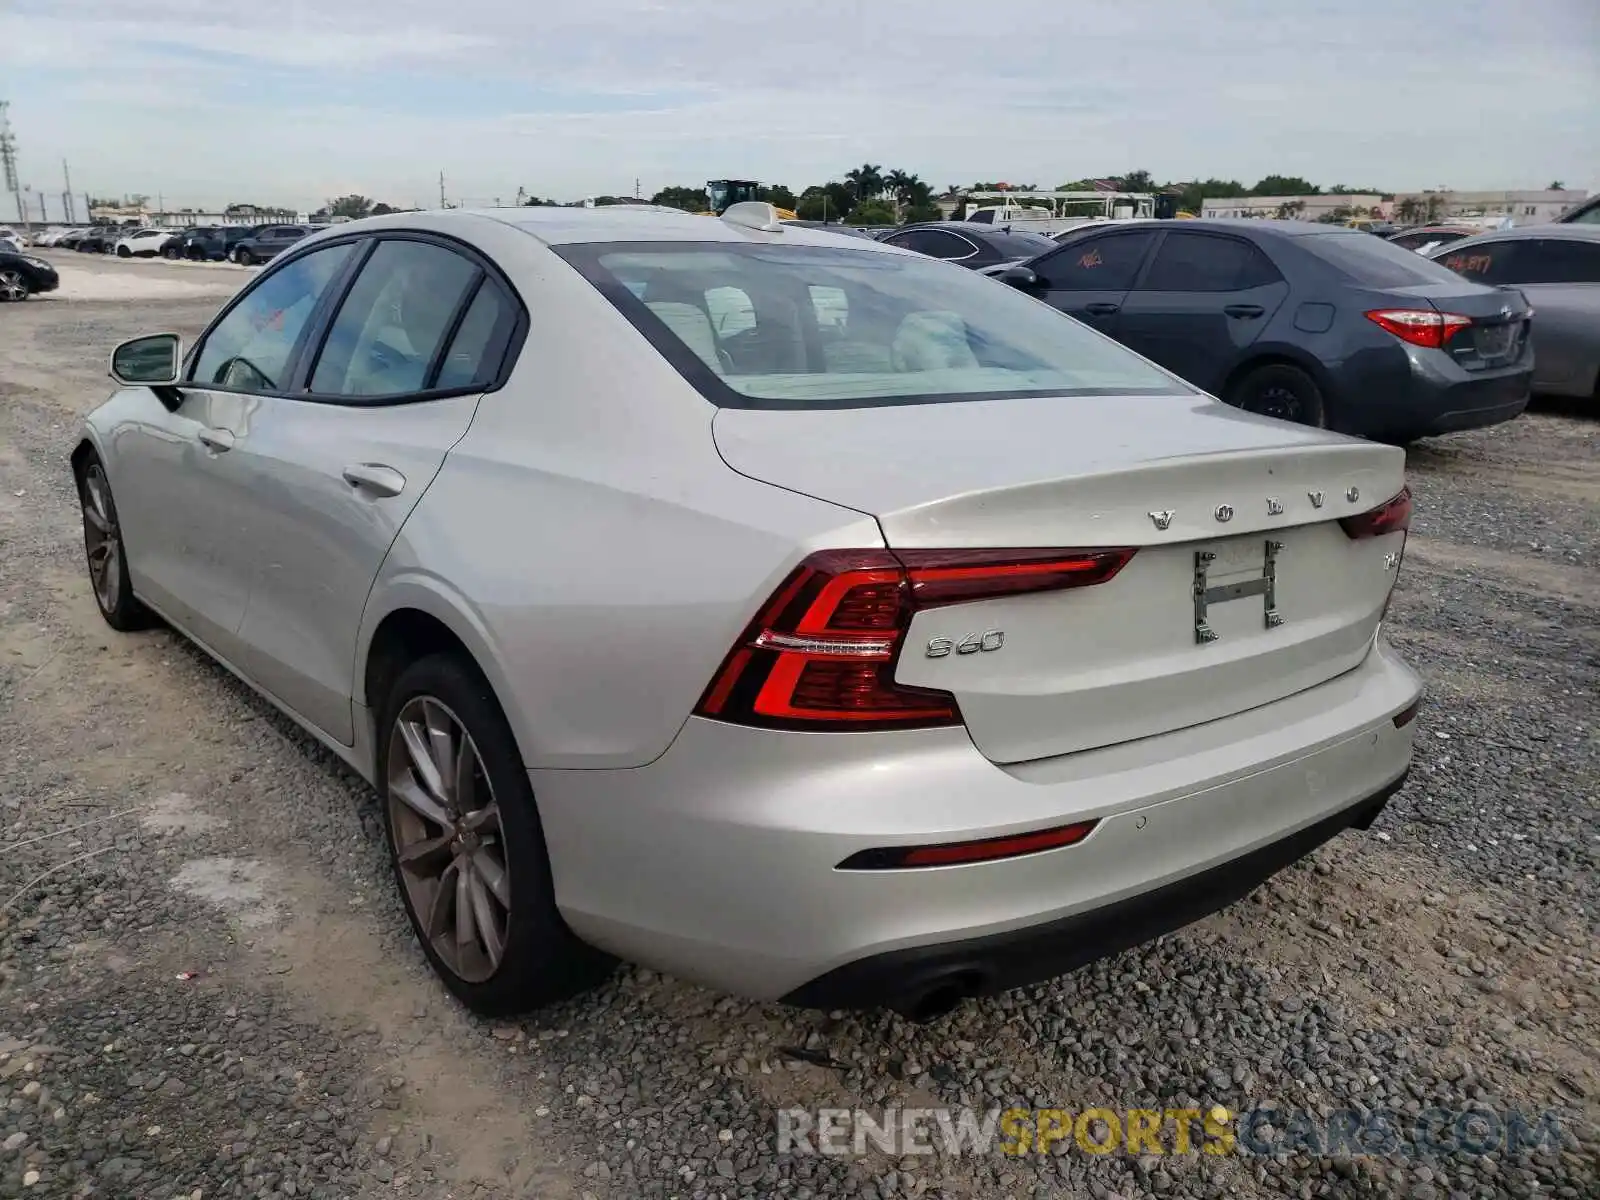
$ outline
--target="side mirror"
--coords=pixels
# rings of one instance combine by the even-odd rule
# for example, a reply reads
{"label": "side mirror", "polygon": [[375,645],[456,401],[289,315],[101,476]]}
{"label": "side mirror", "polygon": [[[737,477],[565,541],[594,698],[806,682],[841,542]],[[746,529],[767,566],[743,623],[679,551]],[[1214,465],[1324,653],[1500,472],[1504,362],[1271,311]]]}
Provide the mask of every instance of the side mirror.
{"label": "side mirror", "polygon": [[1024,265],[1013,265],[1001,272],[999,277],[1001,281],[1013,287],[1024,290],[1033,289],[1040,285],[1039,277],[1032,269]]}
{"label": "side mirror", "polygon": [[115,348],[110,358],[110,374],[115,381],[125,386],[147,386],[154,387],[171,386],[177,383],[181,364],[181,340],[178,334],[162,333],[134,339],[122,343]]}

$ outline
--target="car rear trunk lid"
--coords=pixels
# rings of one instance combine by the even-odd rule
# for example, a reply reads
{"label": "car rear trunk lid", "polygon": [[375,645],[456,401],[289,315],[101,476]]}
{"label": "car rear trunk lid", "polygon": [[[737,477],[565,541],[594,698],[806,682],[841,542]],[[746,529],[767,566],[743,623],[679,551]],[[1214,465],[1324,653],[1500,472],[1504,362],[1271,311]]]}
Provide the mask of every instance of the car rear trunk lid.
{"label": "car rear trunk lid", "polygon": [[[893,549],[1134,547],[1133,559],[1112,579],[1099,585],[934,608],[915,614],[896,670],[897,682],[953,692],[976,746],[997,763],[1019,762],[1103,746],[1214,720],[1304,690],[1355,667],[1365,656],[1392,586],[1404,533],[1352,540],[1337,520],[1376,507],[1403,487],[1403,451],[1236,412],[1207,398],[1178,396],[1022,399],[795,412],[722,409],[712,425],[717,445],[727,464],[745,475],[874,515]],[[996,652],[932,656],[928,644],[999,631]]]}
{"label": "car rear trunk lid", "polygon": [[1472,325],[1454,334],[1444,348],[1464,369],[1483,370],[1506,366],[1520,357],[1530,336],[1532,309],[1525,297],[1517,289],[1482,286],[1464,280],[1457,284],[1433,283],[1387,290],[1397,306],[1431,307],[1441,313],[1452,313],[1471,318]]}

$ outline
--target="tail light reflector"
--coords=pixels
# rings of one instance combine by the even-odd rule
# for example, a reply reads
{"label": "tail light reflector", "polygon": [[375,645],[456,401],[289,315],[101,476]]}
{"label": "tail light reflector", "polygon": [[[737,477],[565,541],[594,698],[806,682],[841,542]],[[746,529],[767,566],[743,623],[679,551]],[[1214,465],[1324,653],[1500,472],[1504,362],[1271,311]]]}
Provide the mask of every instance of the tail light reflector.
{"label": "tail light reflector", "polygon": [[859,851],[840,863],[836,870],[878,870],[957,865],[1006,859],[1074,845],[1084,840],[1098,823],[1092,820],[1044,830],[972,841],[921,846],[876,848]]}
{"label": "tail light reflector", "polygon": [[1383,309],[1367,311],[1365,316],[1388,332],[1411,344],[1431,348],[1443,348],[1455,334],[1472,325],[1472,318],[1460,314],[1444,313],[1431,309]]}
{"label": "tail light reflector", "polygon": [[893,678],[904,635],[916,611],[945,605],[1097,584],[1110,580],[1135,553],[1131,550],[982,550],[829,550],[810,555],[784,580],[731,650],[696,707],[696,714],[743,724],[808,730],[921,727],[961,723],[955,698],[947,691],[901,686]]}
{"label": "tail light reflector", "polygon": [[1401,491],[1381,505],[1361,514],[1340,518],[1340,525],[1351,539],[1374,537],[1393,532],[1408,530],[1412,511],[1412,499],[1409,487],[1403,487]]}

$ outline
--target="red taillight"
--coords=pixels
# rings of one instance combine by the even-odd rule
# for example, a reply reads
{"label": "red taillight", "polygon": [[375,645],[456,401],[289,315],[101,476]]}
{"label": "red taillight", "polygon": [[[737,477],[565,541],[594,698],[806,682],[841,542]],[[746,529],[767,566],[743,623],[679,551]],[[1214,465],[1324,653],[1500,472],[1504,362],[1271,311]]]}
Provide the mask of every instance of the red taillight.
{"label": "red taillight", "polygon": [[901,686],[893,678],[903,635],[917,609],[1096,584],[1110,580],[1133,555],[1132,549],[1078,551],[1040,550],[918,550],[895,553],[885,550],[836,550],[813,553],[785,579],[725,660],[695,710],[699,715],[767,727],[818,729],[903,728],[961,723],[954,697],[945,691]]}
{"label": "red taillight", "polygon": [[1472,324],[1471,317],[1453,313],[1442,313],[1432,309],[1386,309],[1367,311],[1365,316],[1388,332],[1411,344],[1431,348],[1443,348],[1456,333]]}
{"label": "red taillight", "polygon": [[1339,519],[1340,525],[1351,539],[1366,538],[1408,529],[1412,510],[1412,501],[1409,487],[1403,487],[1399,493],[1381,505],[1364,513]]}
{"label": "red taillight", "polygon": [[877,870],[956,865],[994,861],[1076,845],[1091,833],[1098,822],[1092,820],[1045,830],[973,841],[920,846],[875,848],[856,852],[837,866],[842,870]]}

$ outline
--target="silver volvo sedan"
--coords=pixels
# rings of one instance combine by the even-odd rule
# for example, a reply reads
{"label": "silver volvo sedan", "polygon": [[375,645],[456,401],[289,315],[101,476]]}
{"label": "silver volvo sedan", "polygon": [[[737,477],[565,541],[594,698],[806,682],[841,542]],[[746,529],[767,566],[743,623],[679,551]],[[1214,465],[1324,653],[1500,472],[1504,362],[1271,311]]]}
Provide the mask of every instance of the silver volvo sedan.
{"label": "silver volvo sedan", "polygon": [[612,209],[410,213],[345,224],[300,242],[230,301],[186,354],[170,333],[124,342],[111,359],[119,390],[89,418],[73,454],[93,593],[111,626],[128,631],[157,616],[195,641],[365,776],[383,795],[398,888],[425,953],[454,995],[482,1014],[524,1010],[593,984],[619,956],[741,994],[811,1006],[887,1006],[924,1019],[974,995],[1053,976],[1213,912],[1346,827],[1366,828],[1407,774],[1420,682],[1379,635],[1411,514],[1400,450],[1235,411],[1057,311],[983,276],[889,246],[781,224],[767,205],[742,204],[719,218]]}

